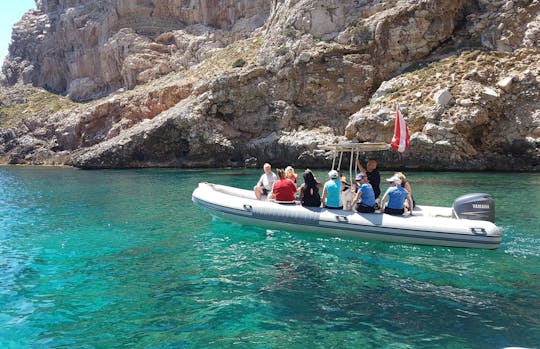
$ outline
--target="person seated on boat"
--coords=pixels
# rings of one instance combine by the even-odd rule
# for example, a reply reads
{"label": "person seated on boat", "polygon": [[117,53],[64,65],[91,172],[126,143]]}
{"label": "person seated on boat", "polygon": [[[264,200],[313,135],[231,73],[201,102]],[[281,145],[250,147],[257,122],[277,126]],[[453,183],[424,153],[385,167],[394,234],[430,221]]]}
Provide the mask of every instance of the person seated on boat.
{"label": "person seated on boat", "polygon": [[295,203],[297,189],[295,184],[289,179],[286,176],[285,170],[281,169],[278,169],[277,172],[278,179],[274,182],[272,190],[268,197],[269,199],[273,199],[277,202],[286,204]]}
{"label": "person seated on boat", "polygon": [[366,175],[368,180],[372,187],[375,195],[375,199],[378,199],[381,193],[380,184],[380,174],[377,168],[378,164],[375,159],[368,159],[366,166],[368,168],[364,168],[360,162],[360,161],[356,160],[356,164],[359,170]]}
{"label": "person seated on boat", "polygon": [[291,166],[287,166],[285,169],[285,173],[287,178],[291,180],[292,182],[296,184],[297,183],[297,179],[298,175],[295,172],[293,167]]}
{"label": "person seated on boat", "polygon": [[265,163],[263,166],[264,173],[261,176],[259,180],[254,188],[254,193],[259,201],[263,195],[267,196],[269,192],[271,192],[274,182],[277,178],[275,174],[271,171],[271,166],[269,163]]}
{"label": "person seated on boat", "polygon": [[323,185],[317,181],[311,170],[307,169],[306,170],[303,175],[304,183],[300,186],[299,190],[300,196],[300,200],[302,205],[308,207],[320,207],[321,203],[321,198],[319,193],[319,189]]}
{"label": "person seated on boat", "polygon": [[[380,204],[381,208],[381,212],[388,214],[395,215],[402,215],[404,211],[405,200],[408,200],[411,207],[412,207],[412,200],[410,195],[405,188],[401,187],[401,179],[396,176],[391,176],[393,177],[387,179],[390,185],[390,186],[384,194]],[[386,201],[388,201],[388,205],[385,207]],[[413,215],[412,211],[410,211],[410,215]]]}
{"label": "person seated on boat", "polygon": [[343,175],[341,171],[338,171],[340,180],[342,184],[342,191],[347,191],[345,190],[350,189],[350,186],[345,175]]}
{"label": "person seated on boat", "polygon": [[374,191],[370,183],[368,183],[367,177],[364,173],[359,173],[355,179],[357,185],[356,194],[354,199],[352,203],[353,206],[356,205],[356,211],[363,213],[373,213],[375,210],[375,204],[376,204]]}
{"label": "person seated on boat", "polygon": [[[410,183],[406,180],[406,176],[401,172],[397,172],[393,175],[401,179],[401,186],[407,190],[411,196],[413,204],[413,208],[417,206],[416,205],[414,198],[412,189]],[[408,205],[406,202],[405,208],[408,209],[409,209]]]}
{"label": "person seated on boat", "polygon": [[344,210],[352,210],[354,205],[352,203],[356,194],[355,191],[356,191],[356,187],[355,183],[349,184],[347,180],[347,177],[342,175],[340,171],[341,191],[341,200],[343,207]]}
{"label": "person seated on boat", "polygon": [[321,204],[323,207],[337,209],[341,209],[343,208],[341,200],[341,188],[342,184],[340,180],[338,171],[332,169],[328,174],[330,179],[324,183],[322,196],[321,200]]}

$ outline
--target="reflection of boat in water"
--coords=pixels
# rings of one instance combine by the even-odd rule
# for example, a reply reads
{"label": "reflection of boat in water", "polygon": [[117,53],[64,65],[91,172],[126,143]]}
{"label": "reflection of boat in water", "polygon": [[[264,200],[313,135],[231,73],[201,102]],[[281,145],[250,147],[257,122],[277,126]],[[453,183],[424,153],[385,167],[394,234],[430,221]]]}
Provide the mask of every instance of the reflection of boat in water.
{"label": "reflection of boat in water", "polygon": [[[313,207],[306,207],[296,204],[282,204],[265,200],[257,200],[252,191],[222,185],[203,182],[193,191],[192,198],[194,203],[217,217],[241,223],[291,231],[318,233],[338,236],[394,242],[445,246],[496,249],[500,245],[501,239],[500,228],[494,224],[494,201],[488,194],[469,194],[456,199],[452,207],[420,206],[415,207],[413,216],[404,215],[398,216],[376,213],[358,213],[354,211]],[[351,165],[354,152],[361,148],[353,143],[345,146],[330,146],[322,149],[351,152]],[[381,150],[382,146],[367,145],[361,149]],[[335,168],[335,159],[331,168]],[[349,178],[353,178],[352,173]]]}

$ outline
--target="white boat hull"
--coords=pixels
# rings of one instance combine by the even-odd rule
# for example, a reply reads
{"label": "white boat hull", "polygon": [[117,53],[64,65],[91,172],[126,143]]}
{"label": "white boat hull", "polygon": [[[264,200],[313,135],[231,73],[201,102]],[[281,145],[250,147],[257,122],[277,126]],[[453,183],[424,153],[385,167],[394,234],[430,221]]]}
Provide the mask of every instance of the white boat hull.
{"label": "white boat hull", "polygon": [[427,206],[420,206],[415,209],[413,216],[396,216],[378,213],[366,214],[352,211],[307,207],[299,205],[285,205],[263,200],[257,200],[251,191],[209,183],[200,183],[192,195],[193,202],[216,217],[248,225],[253,225],[282,230],[312,233],[319,233],[336,236],[392,242],[459,247],[495,249],[500,245],[501,239],[500,228],[488,221],[461,219],[452,218],[451,208]]}

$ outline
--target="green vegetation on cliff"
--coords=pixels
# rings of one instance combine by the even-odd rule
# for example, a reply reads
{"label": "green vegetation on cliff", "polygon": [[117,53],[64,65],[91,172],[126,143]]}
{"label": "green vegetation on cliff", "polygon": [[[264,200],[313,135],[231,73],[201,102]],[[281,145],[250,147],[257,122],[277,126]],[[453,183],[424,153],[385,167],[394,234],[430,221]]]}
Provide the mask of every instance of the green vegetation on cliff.
{"label": "green vegetation on cliff", "polygon": [[73,102],[66,97],[49,92],[43,89],[24,85],[16,85],[12,87],[6,87],[0,95],[0,128],[7,128],[12,127],[17,121],[32,118],[36,116],[45,116],[50,115],[61,110],[66,110],[74,108],[77,104]]}

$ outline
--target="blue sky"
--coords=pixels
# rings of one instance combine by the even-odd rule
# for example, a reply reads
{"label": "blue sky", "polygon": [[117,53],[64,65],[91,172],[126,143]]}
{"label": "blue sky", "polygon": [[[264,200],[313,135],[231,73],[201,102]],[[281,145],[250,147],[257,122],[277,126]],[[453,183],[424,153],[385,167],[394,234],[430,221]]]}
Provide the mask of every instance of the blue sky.
{"label": "blue sky", "polygon": [[36,7],[34,0],[0,0],[0,59],[2,63],[7,55],[9,43],[11,39],[11,34],[12,26],[21,19],[24,13],[31,9]]}

